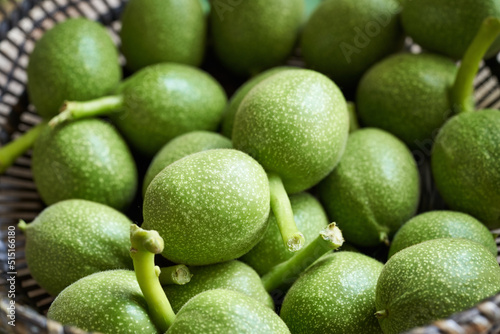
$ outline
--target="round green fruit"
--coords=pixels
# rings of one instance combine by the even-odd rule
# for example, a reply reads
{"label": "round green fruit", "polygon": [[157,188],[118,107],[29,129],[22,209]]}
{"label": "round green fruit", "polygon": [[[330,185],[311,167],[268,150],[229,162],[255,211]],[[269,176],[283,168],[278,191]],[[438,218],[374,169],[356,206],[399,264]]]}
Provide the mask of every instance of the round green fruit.
{"label": "round green fruit", "polygon": [[[288,260],[296,254],[291,252],[284,246],[275,216],[272,212],[269,217],[268,227],[264,236],[260,242],[256,245],[246,254],[239,259],[246,263],[256,270],[261,276],[265,274],[275,266]],[[298,193],[290,196],[290,200],[294,218],[297,228],[303,233],[305,240],[304,248],[315,239],[323,228],[328,225],[329,222],[325,212],[318,200],[308,193]]]}
{"label": "round green fruit", "polygon": [[115,269],[132,269],[132,261],[129,254],[130,242],[130,226],[132,222],[125,216],[119,212],[104,205],[84,200],[67,200],[55,204],[42,211],[32,223],[27,224],[22,221],[19,225],[26,237],[25,257],[31,274],[38,284],[54,296],[71,284],[81,278],[100,271]]}
{"label": "round green fruit", "polygon": [[235,117],[239,107],[244,98],[252,88],[269,77],[277,73],[287,69],[291,69],[292,67],[281,66],[267,70],[256,76],[252,78],[242,85],[234,94],[231,98],[224,112],[222,123],[222,134],[230,139],[232,136],[233,126]]}
{"label": "round green fruit", "polygon": [[121,19],[122,27],[120,34],[122,45],[121,49],[127,61],[126,66],[134,72],[149,65],[165,62],[171,62],[197,66],[201,64],[205,49],[207,27],[204,13],[200,0],[185,0],[181,1],[171,0],[130,0],[126,5]]}
{"label": "round green fruit", "polygon": [[500,227],[500,148],[498,144],[500,140],[500,112],[496,110],[485,110],[477,112],[467,112],[451,118],[440,131],[434,144],[431,158],[433,175],[437,187],[444,200],[452,209],[470,214],[479,220],[489,228],[494,229]]}
{"label": "round green fruit", "polygon": [[44,128],[35,143],[32,160],[32,168],[34,180],[38,191],[44,202],[48,205],[67,199],[84,199],[108,205],[119,210],[125,209],[134,198],[137,186],[137,172],[135,163],[125,142],[111,125],[101,120],[95,119],[88,119],[56,126],[53,130],[49,127]]}
{"label": "round green fruit", "polygon": [[411,153],[402,142],[392,135],[382,130],[373,128],[365,128],[353,132],[349,137],[345,153],[336,169],[320,183],[320,198],[331,220],[337,223],[347,241],[360,246],[375,246],[383,242],[388,242],[388,238],[398,230],[400,226],[415,214],[420,198],[420,189],[418,169]]}
{"label": "round green fruit", "polygon": [[123,98],[121,112],[112,115],[113,121],[131,144],[138,150],[144,154],[152,156],[168,142],[174,138],[185,133],[197,130],[216,130],[227,102],[227,98],[223,89],[217,81],[207,73],[199,69],[181,64],[168,63],[149,66],[133,75],[120,86],[119,93]]}
{"label": "round green fruit", "polygon": [[394,0],[338,0],[322,2],[306,24],[301,39],[301,48],[304,59],[308,67],[323,73],[332,78],[334,82],[342,88],[354,88],[365,71],[375,63],[394,51],[402,45],[402,32],[399,26],[399,17],[400,5]]}
{"label": "round green fruit", "polygon": [[207,266],[189,267],[189,269],[192,274],[191,281],[184,285],[165,285],[164,289],[174,311],[178,312],[182,306],[195,296],[205,291],[215,289],[225,289],[239,292],[255,299],[274,310],[274,304],[272,299],[269,294],[265,290],[259,275],[249,266],[239,261],[234,260],[226,262]]}
{"label": "round green fruit", "polygon": [[171,261],[190,265],[206,265],[226,261],[240,257],[251,249],[262,237],[267,227],[270,208],[270,193],[267,175],[260,165],[245,153],[230,149],[215,149],[190,155],[170,165],[157,175],[151,183],[146,192],[143,211],[144,215],[144,229],[155,229],[164,240],[166,246],[162,254]]}
{"label": "round green fruit", "polygon": [[230,333],[253,334],[266,334],[270,333],[277,334],[289,334],[290,332],[285,324],[273,310],[259,302],[239,292],[228,290],[216,289],[204,292],[192,298],[178,313],[175,321],[166,333],[171,334],[207,334]]}
{"label": "round green fruit", "polygon": [[[500,17],[500,2],[497,0],[457,0],[453,1],[443,0],[411,0],[404,3],[401,19],[404,29],[413,40],[427,50],[448,56],[455,59],[461,59],[477,33],[484,19],[488,17]],[[500,51],[500,38],[497,38],[485,56],[490,58]]]}
{"label": "round green fruit", "polygon": [[401,227],[394,237],[389,252],[389,257],[401,250],[410,246],[429,240],[441,238],[462,238],[477,242],[485,246],[495,257],[498,252],[494,237],[490,231],[479,221],[472,217],[464,213],[449,211],[433,211],[421,214],[411,219]]}
{"label": "round green fruit", "polygon": [[384,333],[389,334],[403,332],[417,326],[421,326],[474,306],[483,299],[494,295],[500,291],[500,268],[495,258],[488,249],[478,243],[464,239],[445,238],[427,241],[408,247],[393,255],[385,265],[379,278],[376,290],[376,300],[377,316]]}
{"label": "round green fruit", "polygon": [[159,172],[172,163],[188,155],[212,149],[223,148],[232,148],[232,144],[230,140],[218,134],[206,131],[194,131],[177,137],[172,140],[168,143],[156,154],[149,167],[144,178],[143,187],[143,194],[146,193],[147,188],[153,179]]}
{"label": "round green fruit", "polygon": [[284,62],[291,53],[297,38],[303,15],[304,0],[275,0],[271,2],[264,0],[243,1],[239,0],[218,0],[213,2],[210,17],[210,25],[214,50],[222,64],[235,73],[242,75],[255,75],[261,71]]}
{"label": "round green fruit", "polygon": [[103,26],[98,23],[82,18],[76,18],[64,21],[45,33],[36,44],[34,49],[30,56],[27,71],[29,96],[38,113],[44,118],[49,119],[57,114],[65,100],[87,100],[97,98],[109,93],[117,86],[121,78],[121,70],[116,47]]}
{"label": "round green fruit", "polygon": [[148,313],[147,305],[136,278],[134,271],[120,270],[111,270],[97,273],[84,277],[63,290],[52,303],[47,315],[48,318],[66,325],[74,326],[86,331],[99,332],[106,334],[123,333],[137,334],[135,333],[154,334],[158,333]]}
{"label": "round green fruit", "polygon": [[299,69],[295,70],[286,70],[276,74],[257,85],[249,92],[241,104],[235,118],[232,138],[234,147],[251,155],[268,171],[279,175],[288,193],[295,193],[303,191],[313,186],[330,173],[338,162],[344,150],[349,128],[349,119],[345,99],[336,85],[329,79],[320,73],[309,70]]}
{"label": "round green fruit", "polygon": [[280,315],[292,333],[364,333],[368,334],[383,333],[376,319],[373,315],[375,311],[375,290],[378,278],[383,267],[382,263],[362,254],[344,251],[327,255],[323,257],[306,270],[290,289],[284,299]]}
{"label": "round green fruit", "polygon": [[383,60],[372,67],[365,73],[358,86],[356,106],[361,121],[367,126],[381,128],[393,134],[405,142],[408,146],[420,148],[433,139],[438,130],[445,122],[451,113],[451,105],[449,94],[450,89],[455,79],[457,68],[454,62],[447,58],[430,54],[403,54],[392,56]]}

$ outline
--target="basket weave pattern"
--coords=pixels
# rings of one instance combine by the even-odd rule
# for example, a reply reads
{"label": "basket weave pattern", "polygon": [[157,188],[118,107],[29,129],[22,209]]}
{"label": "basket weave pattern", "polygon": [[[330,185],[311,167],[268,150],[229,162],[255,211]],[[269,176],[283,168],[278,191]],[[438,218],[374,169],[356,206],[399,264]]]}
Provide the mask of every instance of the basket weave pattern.
{"label": "basket weave pattern", "polygon": [[[26,89],[28,58],[36,42],[44,32],[57,23],[71,17],[83,16],[99,21],[107,26],[115,42],[119,43],[117,32],[120,28],[119,16],[126,1],[122,0],[8,0],[0,10],[0,144],[4,144],[28,130],[41,120],[28,100]],[[32,177],[31,168],[31,153],[27,152],[4,175],[0,175],[0,332],[15,333],[87,333],[76,328],[68,327],[47,319],[44,315],[53,299],[36,282],[30,275],[24,256],[25,239],[21,232],[16,228],[15,244],[16,248],[15,286],[16,316],[16,327],[8,325],[9,301],[6,297],[10,284],[7,280],[10,270],[7,265],[7,235],[10,227],[15,226],[20,218],[29,221],[33,220],[44,207],[37,193]],[[500,294],[483,302],[471,309],[425,327],[412,330],[412,334],[435,333],[465,334],[472,333],[500,333]],[[497,78],[500,73],[500,64],[494,59],[487,62],[475,80],[477,105],[481,107],[500,108],[500,88]],[[428,162],[419,163],[422,179],[423,198],[419,211],[427,211],[431,208],[440,209],[443,205],[432,184]],[[296,57],[289,61],[290,65],[301,66],[300,59]]]}

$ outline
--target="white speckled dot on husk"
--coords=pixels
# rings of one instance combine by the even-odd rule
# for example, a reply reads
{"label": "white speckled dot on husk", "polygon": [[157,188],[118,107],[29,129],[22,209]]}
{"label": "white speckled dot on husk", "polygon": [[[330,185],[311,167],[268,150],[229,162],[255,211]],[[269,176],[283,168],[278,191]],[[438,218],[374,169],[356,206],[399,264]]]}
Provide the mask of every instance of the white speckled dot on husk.
{"label": "white speckled dot on husk", "polygon": [[317,72],[301,69],[293,69],[280,72],[266,79],[254,87],[242,101],[235,118],[232,138],[234,147],[251,155],[269,172],[274,172],[280,176],[288,193],[296,193],[312,187],[334,169],[344,151],[347,139],[349,126],[348,112],[345,100],[339,88],[327,77]]}
{"label": "white speckled dot on husk", "polygon": [[146,192],[144,203],[144,228],[157,230],[166,243],[162,255],[173,262],[191,265],[206,265],[231,260],[243,255],[259,241],[267,227],[270,208],[270,194],[268,178],[265,172],[257,162],[245,153],[231,149],[215,149],[190,155],[168,166],[154,178]]}

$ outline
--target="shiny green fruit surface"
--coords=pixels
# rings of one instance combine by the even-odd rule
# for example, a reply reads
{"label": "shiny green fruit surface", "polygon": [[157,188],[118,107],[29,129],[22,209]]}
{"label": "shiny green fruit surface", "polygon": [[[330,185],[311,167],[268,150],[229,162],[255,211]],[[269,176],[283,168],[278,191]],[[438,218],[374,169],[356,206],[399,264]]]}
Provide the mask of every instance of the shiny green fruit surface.
{"label": "shiny green fruit surface", "polygon": [[131,334],[143,333],[148,334],[154,334],[158,333],[148,314],[147,305],[136,278],[135,271],[119,270],[101,272],[82,278],[62,291],[54,301],[49,309],[47,317],[66,325],[74,326],[87,331],[98,332],[105,334],[114,334],[118,333]]}
{"label": "shiny green fruit surface", "polygon": [[449,97],[449,91],[455,79],[457,68],[453,61],[441,56],[430,54],[415,54],[404,53],[394,55],[383,60],[371,67],[363,76],[358,86],[356,100],[357,111],[361,121],[366,126],[381,128],[395,135],[412,148],[421,148],[434,138],[437,132],[445,122],[451,113],[451,103]]}
{"label": "shiny green fruit surface", "polygon": [[210,15],[210,26],[214,50],[217,56],[224,66],[233,72],[240,75],[254,75],[266,69],[283,63],[291,53],[297,39],[303,15],[304,0],[275,0],[271,2],[266,0],[241,1],[227,0],[218,0],[213,3]]}
{"label": "shiny green fruit surface", "polygon": [[130,244],[130,226],[132,222],[120,212],[101,204],[83,200],[67,200],[55,204],[42,211],[33,222],[21,228],[26,237],[26,259],[31,274],[40,285],[52,295],[55,296],[69,285],[81,278],[100,271],[115,269],[132,269],[132,261],[129,254]]}
{"label": "shiny green fruit surface", "polygon": [[[457,0],[453,1],[443,0],[412,0],[405,2],[401,16],[402,25],[409,36],[426,50],[444,55],[455,59],[459,59],[463,58],[467,48],[470,44],[477,33],[484,19],[488,17],[500,17],[500,2],[496,0],[483,0],[479,1],[471,0]],[[486,54],[486,59],[494,56],[500,49],[500,38],[497,38]]]}
{"label": "shiny green fruit surface", "polygon": [[452,118],[446,123],[440,131],[433,147],[431,163],[434,179],[439,192],[447,203],[452,209],[470,214],[479,220],[489,228],[493,229],[500,228],[500,112],[496,110],[482,110],[484,111],[463,113]]}
{"label": "shiny green fruit surface", "polygon": [[234,121],[236,114],[241,103],[250,90],[259,83],[271,76],[277,73],[287,69],[291,69],[292,67],[279,66],[281,67],[275,67],[263,72],[256,76],[250,79],[241,86],[234,94],[231,98],[224,112],[222,123],[222,133],[225,137],[231,138],[233,129]]}
{"label": "shiny green fruit surface", "polygon": [[211,149],[224,148],[232,148],[232,142],[228,139],[216,133],[205,131],[193,131],[177,137],[172,140],[168,143],[156,154],[147,171],[143,183],[143,194],[146,193],[147,188],[153,179],[159,172],[172,163],[182,158],[191,154]]}
{"label": "shiny green fruit surface", "polygon": [[136,73],[121,84],[119,92],[123,97],[123,106],[121,112],[112,117],[114,122],[132,146],[145,155],[152,156],[156,153],[168,142],[174,138],[185,133],[197,130],[205,130],[212,131],[217,129],[227,101],[226,95],[220,84],[209,74],[197,68],[185,65],[172,63],[164,63],[150,66]]}
{"label": "shiny green fruit surface", "polygon": [[480,243],[488,249],[495,257],[498,252],[494,237],[490,231],[479,221],[467,214],[451,211],[434,211],[421,214],[411,219],[402,226],[396,234],[390,246],[389,257],[401,250],[412,245],[429,240],[441,238],[463,238]]}
{"label": "shiny green fruit surface", "polygon": [[267,227],[270,208],[270,194],[268,178],[265,172],[257,162],[245,153],[231,149],[216,149],[193,154],[170,165],[157,175],[146,191],[143,210],[144,216],[143,228],[157,230],[166,243],[162,255],[173,262],[191,265],[208,265],[237,258],[249,251],[262,237]]}
{"label": "shiny green fruit surface", "polygon": [[236,114],[233,131],[233,144],[235,148],[246,152],[256,159],[268,172],[273,172],[280,176],[288,193],[296,193],[310,188],[331,172],[344,152],[349,126],[348,112],[345,100],[340,90],[331,80],[318,72],[302,69],[293,69],[280,72],[263,81],[252,89],[243,100]]}
{"label": "shiny green fruit surface", "polygon": [[28,90],[30,99],[39,114],[47,119],[57,115],[64,101],[69,100],[84,101],[100,97],[110,93],[118,84],[122,75],[116,47],[104,27],[98,23],[84,18],[77,18],[64,21],[45,33],[41,39],[37,42],[33,51],[30,56],[27,72],[28,78]]}
{"label": "shiny green fruit surface", "polygon": [[353,132],[349,137],[345,153],[336,169],[320,183],[320,198],[331,220],[337,223],[347,241],[360,246],[374,246],[387,241],[400,227],[404,223],[415,214],[420,198],[420,186],[417,166],[409,149],[399,140],[391,134],[377,128],[365,128]]}
{"label": "shiny green fruit surface", "polygon": [[478,243],[464,239],[445,238],[427,241],[404,249],[392,256],[385,265],[377,284],[376,295],[376,306],[380,324],[385,334],[398,333],[447,317],[456,312],[462,311],[474,306],[484,299],[494,295],[500,291],[500,268],[495,258],[488,249]]}
{"label": "shiny green fruit surface", "polygon": [[171,334],[214,334],[223,333],[262,334],[274,333],[279,334],[286,334],[290,332],[285,324],[274,311],[254,299],[239,292],[228,290],[217,289],[204,292],[194,297],[178,312],[175,322],[166,333]]}
{"label": "shiny green fruit surface", "polygon": [[362,254],[345,251],[326,255],[309,267],[289,290],[284,300],[280,315],[287,325],[292,333],[364,333],[368,334],[383,333],[374,315],[375,309],[375,289],[379,275],[383,267],[382,263]]}
{"label": "shiny green fruit surface", "polygon": [[149,65],[166,62],[178,63],[195,66],[200,66],[204,56],[207,30],[205,16],[200,0],[129,0],[126,5],[121,18],[122,26],[120,34],[122,45],[121,49],[127,61],[126,66],[134,72]]}
{"label": "shiny green fruit surface", "polygon": [[60,125],[53,129],[46,127],[41,133],[34,145],[32,166],[33,176],[38,191],[44,202],[48,205],[67,199],[84,199],[108,205],[119,210],[125,209],[134,198],[137,186],[137,172],[134,160],[127,146],[116,130],[109,123],[96,119],[87,119]]}
{"label": "shiny green fruit surface", "polygon": [[335,1],[322,1],[307,23],[301,36],[301,48],[304,59],[308,67],[325,74],[333,79],[335,83],[343,89],[353,89],[365,71],[375,63],[396,50],[402,43],[402,32],[399,26],[399,19],[400,5],[394,0],[337,0]]}
{"label": "shiny green fruit surface", "polygon": [[173,308],[174,312],[178,312],[182,306],[195,296],[207,290],[222,289],[237,291],[251,297],[274,310],[274,303],[271,297],[265,290],[259,275],[250,267],[242,262],[234,260],[230,261],[206,266],[191,266],[189,269],[192,275],[190,282],[184,285],[165,285],[164,290]]}

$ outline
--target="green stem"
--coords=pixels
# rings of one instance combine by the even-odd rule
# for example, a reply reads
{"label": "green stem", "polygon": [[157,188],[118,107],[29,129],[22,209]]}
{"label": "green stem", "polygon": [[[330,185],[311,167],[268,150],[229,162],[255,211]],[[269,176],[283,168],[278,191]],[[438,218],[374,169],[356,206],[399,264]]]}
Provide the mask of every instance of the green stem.
{"label": "green stem", "polygon": [[162,334],[171,326],[175,319],[175,314],[167,298],[159,280],[160,270],[154,263],[154,255],[162,252],[164,247],[163,240],[156,231],[147,231],[140,228],[136,225],[131,225],[131,231],[130,235],[132,247],[130,251],[138,283],[148,305],[149,313],[153,321]]}
{"label": "green stem", "polygon": [[82,102],[72,101],[66,101],[62,107],[60,114],[56,116],[49,121],[49,126],[54,127],[63,122],[85,118],[108,115],[118,111],[123,107],[123,98],[120,94],[116,96],[109,96],[89,101]]}
{"label": "green stem", "polygon": [[10,142],[4,146],[0,148],[0,174],[4,173],[16,160],[20,156],[26,152],[30,148],[31,148],[38,137],[41,131],[45,128],[46,124],[44,121],[31,129],[21,136]]}
{"label": "green stem", "polygon": [[349,114],[349,132],[351,133],[359,129],[360,128],[358,120],[356,113],[355,104],[352,102],[347,102],[347,106]]}
{"label": "green stem", "polygon": [[166,267],[161,268],[161,272],[159,278],[161,285],[183,285],[190,282],[192,275],[188,268],[185,265],[182,264]]}
{"label": "green stem", "polygon": [[286,248],[291,252],[295,252],[299,250],[303,247],[305,240],[303,234],[298,229],[295,222],[290,201],[281,179],[278,175],[272,173],[268,173],[270,192],[271,209],[276,218],[280,232]]}
{"label": "green stem", "polygon": [[341,247],[344,241],[340,230],[335,223],[331,223],[324,229],[320,233],[320,235],[301,251],[297,253],[289,260],[274,267],[266,274],[262,278],[262,282],[267,292],[270,292],[278,288],[287,288],[293,284],[300,274],[303,271],[327,252]]}
{"label": "green stem", "polygon": [[473,99],[473,82],[479,68],[481,61],[488,50],[500,33],[500,19],[492,17],[488,17],[483,22],[473,41],[469,46],[463,58],[451,91],[451,102],[456,113],[465,112],[474,110]]}

